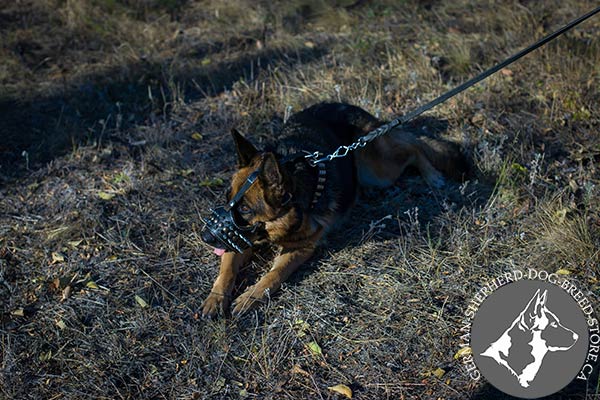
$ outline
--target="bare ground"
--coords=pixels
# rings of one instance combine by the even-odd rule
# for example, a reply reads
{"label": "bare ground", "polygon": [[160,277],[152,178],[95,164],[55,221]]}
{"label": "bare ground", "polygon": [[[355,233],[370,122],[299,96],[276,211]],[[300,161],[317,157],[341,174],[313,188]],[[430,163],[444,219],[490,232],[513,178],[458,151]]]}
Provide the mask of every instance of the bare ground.
{"label": "bare ground", "polygon": [[[340,398],[329,387],[345,383],[357,399],[482,399],[507,398],[488,384],[469,380],[457,358],[463,308],[482,283],[501,272],[530,267],[568,274],[579,282],[599,310],[600,178],[600,113],[600,18],[592,20],[429,114],[448,123],[442,135],[463,144],[477,171],[470,180],[433,191],[411,174],[390,189],[363,191],[358,206],[321,247],[317,256],[261,309],[239,319],[199,320],[198,310],[217,272],[218,259],[199,241],[200,215],[222,198],[235,162],[228,130],[235,125],[259,145],[290,110],[297,111],[317,101],[348,101],[387,119],[423,103],[594,6],[591,2],[421,2],[417,5],[392,2],[297,1],[285,2],[48,0],[7,2],[0,12],[0,247],[0,397],[10,399],[219,398]],[[598,374],[585,385],[569,387],[552,398],[600,398]],[[258,272],[267,265],[268,249],[248,269]]]}

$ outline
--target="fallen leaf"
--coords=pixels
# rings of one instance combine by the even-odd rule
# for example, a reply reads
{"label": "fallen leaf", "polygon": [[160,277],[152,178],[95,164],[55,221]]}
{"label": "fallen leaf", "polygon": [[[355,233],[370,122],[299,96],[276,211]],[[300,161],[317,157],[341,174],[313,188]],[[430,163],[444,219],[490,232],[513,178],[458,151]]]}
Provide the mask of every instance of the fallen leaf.
{"label": "fallen leaf", "polygon": [[191,136],[193,140],[199,141],[203,139],[203,137],[200,133],[196,132],[194,132]]}
{"label": "fallen leaf", "polygon": [[511,169],[516,172],[518,173],[525,174],[527,173],[527,168],[518,163],[515,162],[511,164]]}
{"label": "fallen leaf", "polygon": [[481,113],[477,113],[471,118],[471,122],[478,125],[485,121],[485,116]]}
{"label": "fallen leaf", "polygon": [[62,234],[70,229],[68,226],[62,226],[48,231],[47,236],[47,240],[52,240],[58,237]]}
{"label": "fallen leaf", "polygon": [[52,357],[52,351],[50,350],[47,352],[42,352],[39,356],[39,360],[42,361],[47,361],[51,359]]}
{"label": "fallen leaf", "polygon": [[569,185],[571,189],[574,193],[577,192],[577,191],[579,187],[576,181],[572,180],[570,180],[569,183]]}
{"label": "fallen leaf", "polygon": [[303,44],[307,47],[311,49],[316,47],[315,43],[311,41],[307,41]]}
{"label": "fallen leaf", "polygon": [[63,254],[62,254],[58,252],[52,252],[51,257],[52,255],[52,264],[58,263],[60,262],[64,262],[65,259]]}
{"label": "fallen leaf", "polygon": [[24,309],[22,308],[17,308],[11,312],[11,315],[16,316],[23,317],[24,315]]}
{"label": "fallen leaf", "polygon": [[505,76],[511,76],[513,75],[513,71],[507,68],[505,68],[501,70],[501,74]]}
{"label": "fallen leaf", "polygon": [[137,295],[134,296],[134,297],[137,303],[143,308],[149,307],[148,306],[148,304],[144,299]]}
{"label": "fallen leaf", "polygon": [[61,329],[62,330],[66,329],[66,325],[64,321],[62,319],[60,320],[55,324]]}
{"label": "fallen leaf", "polygon": [[568,212],[569,211],[565,208],[558,210],[555,213],[555,217],[556,217],[558,222],[562,224],[565,220]]}
{"label": "fallen leaf", "polygon": [[571,273],[571,271],[566,269],[558,269],[560,270],[556,271],[556,274],[561,275],[570,275]]}
{"label": "fallen leaf", "polygon": [[310,376],[310,374],[299,366],[300,365],[295,364],[291,370],[292,374],[299,374],[307,376]]}
{"label": "fallen leaf", "polygon": [[186,177],[193,173],[195,171],[192,169],[184,169],[186,170],[181,170],[180,173],[182,176]]}
{"label": "fallen leaf", "polygon": [[209,65],[211,62],[210,58],[205,58],[201,60],[201,65],[206,66],[204,65]]}
{"label": "fallen leaf", "polygon": [[328,389],[334,392],[336,392],[345,396],[350,399],[352,399],[353,394],[351,389],[347,386],[343,384],[339,384],[334,386],[328,387]]}
{"label": "fallen leaf", "polygon": [[200,182],[199,185],[202,187],[207,187],[218,186],[223,185],[223,180],[220,178],[214,178],[210,179],[206,179]]}
{"label": "fallen leaf", "polygon": [[218,392],[225,387],[226,381],[224,377],[221,377],[217,379],[213,384],[212,390],[215,392]]}
{"label": "fallen leaf", "polygon": [[445,375],[446,371],[443,369],[438,367],[438,368],[433,371],[432,374],[438,378],[440,378],[440,379]]}
{"label": "fallen leaf", "polygon": [[309,331],[310,326],[308,323],[301,319],[296,319],[294,322],[294,326],[296,329],[297,336],[300,338],[306,336],[308,329]]}
{"label": "fallen leaf", "polygon": [[86,283],[86,287],[87,287],[91,289],[99,289],[98,285],[93,281],[92,282],[91,280]]}
{"label": "fallen leaf", "polygon": [[53,284],[55,289],[61,290],[68,286],[71,282],[72,282],[73,278],[72,276],[61,276],[63,277],[58,277],[54,279]]}
{"label": "fallen leaf", "polygon": [[313,355],[320,355],[322,354],[322,350],[318,343],[315,341],[311,341],[313,342],[310,342],[306,345]]}
{"label": "fallen leaf", "polygon": [[102,191],[101,191],[97,194],[100,199],[108,201],[115,197],[115,194]]}
{"label": "fallen leaf", "polygon": [[80,239],[80,240],[69,241],[67,242],[71,247],[76,248],[81,244],[83,240]]}
{"label": "fallen leaf", "polygon": [[471,347],[465,346],[458,350],[454,356],[454,359],[458,359],[465,356],[472,354],[472,350]]}
{"label": "fallen leaf", "polygon": [[70,296],[71,292],[71,286],[69,285],[64,288],[62,292],[62,301],[63,301],[67,300]]}

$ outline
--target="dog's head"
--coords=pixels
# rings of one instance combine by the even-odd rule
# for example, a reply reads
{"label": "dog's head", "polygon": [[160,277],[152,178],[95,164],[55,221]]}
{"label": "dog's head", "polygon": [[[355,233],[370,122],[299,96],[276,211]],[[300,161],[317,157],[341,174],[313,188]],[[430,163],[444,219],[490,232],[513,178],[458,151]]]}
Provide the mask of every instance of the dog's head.
{"label": "dog's head", "polygon": [[249,224],[264,223],[280,217],[284,208],[290,200],[289,180],[273,152],[260,152],[236,130],[232,130],[238,158],[238,169],[232,177],[231,189],[228,195],[229,200],[238,192],[250,174],[255,171],[259,171],[256,184],[252,185],[245,194],[238,207],[238,211]]}
{"label": "dog's head", "polygon": [[[252,174],[257,173],[256,180],[245,192],[242,197],[235,205],[232,210],[236,225],[254,227],[250,240],[254,242],[272,236],[270,223],[284,216],[290,209],[291,191],[290,180],[273,152],[259,152],[255,146],[242,136],[235,128],[232,133],[236,149],[238,161],[238,168],[232,177],[231,186],[227,196],[227,202],[231,201],[244,185]],[[204,242],[214,247],[219,247],[218,238],[209,229],[203,229],[202,238]],[[217,248],[214,252],[219,255],[223,254],[226,250]]]}
{"label": "dog's head", "polygon": [[578,334],[561,324],[557,316],[547,308],[547,289],[542,293],[539,289],[532,298],[521,316],[520,326],[528,329],[532,331],[540,331],[542,340],[544,340],[549,351],[565,351],[571,348],[575,344],[578,339]]}

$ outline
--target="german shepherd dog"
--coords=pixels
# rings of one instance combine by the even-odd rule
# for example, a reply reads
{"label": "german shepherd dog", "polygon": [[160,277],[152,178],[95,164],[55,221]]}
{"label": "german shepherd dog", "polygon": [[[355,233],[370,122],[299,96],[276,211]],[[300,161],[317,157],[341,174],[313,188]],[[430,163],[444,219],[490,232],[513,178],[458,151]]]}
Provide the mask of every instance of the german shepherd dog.
{"label": "german shepherd dog", "polygon": [[[392,185],[408,167],[415,167],[430,186],[439,187],[444,184],[444,175],[459,179],[466,170],[467,165],[457,144],[429,137],[413,129],[397,128],[345,157],[332,160],[314,168],[304,158],[285,161],[292,154],[305,151],[329,154],[341,145],[349,145],[361,136],[380,126],[384,123],[359,107],[337,103],[320,103],[291,116],[282,126],[275,143],[260,151],[236,130],[232,131],[238,158],[238,170],[233,174],[228,201],[238,192],[252,173],[258,171],[256,182],[246,191],[238,204],[237,212],[248,225],[260,224],[262,234],[253,244],[268,242],[279,247],[280,251],[268,272],[233,301],[233,315],[243,314],[273,294],[292,273],[312,256],[318,243],[328,231],[354,205],[359,185],[384,187]],[[221,257],[220,270],[210,293],[203,304],[202,316],[209,317],[224,314],[229,308],[232,292],[238,271],[252,256],[252,247],[240,253],[214,248],[215,253]],[[204,242],[212,246],[218,246],[216,238],[208,229],[204,229],[201,236]]]}

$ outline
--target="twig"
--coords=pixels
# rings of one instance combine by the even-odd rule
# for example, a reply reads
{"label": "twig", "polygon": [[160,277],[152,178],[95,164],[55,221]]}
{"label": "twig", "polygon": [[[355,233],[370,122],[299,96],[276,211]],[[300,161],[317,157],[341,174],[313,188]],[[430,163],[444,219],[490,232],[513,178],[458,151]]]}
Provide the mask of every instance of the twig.
{"label": "twig", "polygon": [[155,279],[145,271],[144,270],[140,268],[140,271],[150,279],[156,284],[163,290],[184,306],[185,308],[193,314],[195,312],[188,306],[175,295],[167,289]]}

